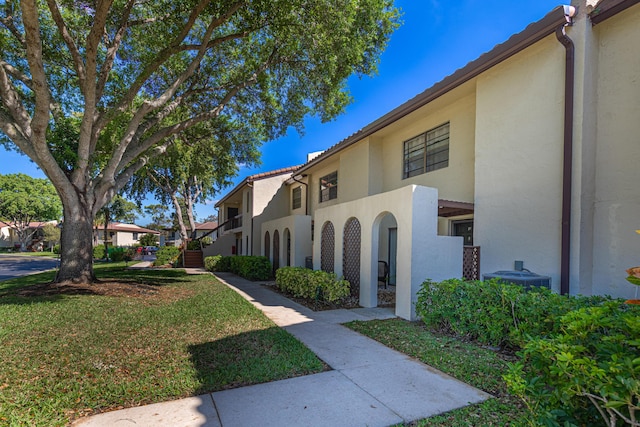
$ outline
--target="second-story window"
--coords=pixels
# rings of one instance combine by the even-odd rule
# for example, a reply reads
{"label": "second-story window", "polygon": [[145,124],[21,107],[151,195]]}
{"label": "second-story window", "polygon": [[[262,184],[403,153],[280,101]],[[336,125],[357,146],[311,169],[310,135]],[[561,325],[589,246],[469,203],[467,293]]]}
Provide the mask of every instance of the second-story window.
{"label": "second-story window", "polygon": [[302,193],[302,189],[301,186],[297,186],[299,187],[294,188],[292,192],[292,209],[297,209],[301,208]]}
{"label": "second-story window", "polygon": [[404,165],[403,178],[407,178],[446,167],[448,166],[449,154],[449,134],[450,124],[446,123],[408,140],[404,142]]}
{"label": "second-story window", "polygon": [[338,177],[337,171],[320,178],[320,202],[328,201],[337,198],[338,182]]}

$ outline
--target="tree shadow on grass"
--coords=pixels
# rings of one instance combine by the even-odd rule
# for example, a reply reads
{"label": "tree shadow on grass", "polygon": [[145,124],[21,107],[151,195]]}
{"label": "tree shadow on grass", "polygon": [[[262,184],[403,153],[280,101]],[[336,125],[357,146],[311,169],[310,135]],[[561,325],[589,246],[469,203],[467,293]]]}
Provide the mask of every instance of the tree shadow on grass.
{"label": "tree shadow on grass", "polygon": [[247,332],[209,342],[189,346],[188,350],[199,381],[201,385],[196,394],[206,393],[317,373],[331,369],[312,352],[287,332],[277,326],[269,328]]}
{"label": "tree shadow on grass", "polygon": [[112,266],[95,269],[97,281],[93,283],[52,283],[55,272],[50,272],[23,277],[3,282],[0,288],[0,304],[29,304],[41,302],[50,302],[58,300],[64,296],[93,295],[121,297],[153,297],[160,293],[161,288],[179,281],[183,281],[186,274],[183,270],[128,270],[121,266]]}

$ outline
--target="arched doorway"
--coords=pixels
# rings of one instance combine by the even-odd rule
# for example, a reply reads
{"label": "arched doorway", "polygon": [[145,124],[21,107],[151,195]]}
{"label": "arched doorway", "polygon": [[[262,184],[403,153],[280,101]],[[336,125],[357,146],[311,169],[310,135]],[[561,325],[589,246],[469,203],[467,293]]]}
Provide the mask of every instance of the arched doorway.
{"label": "arched doorway", "polygon": [[268,261],[271,261],[270,256],[270,236],[268,230],[265,234],[264,241],[264,256],[270,260]]}
{"label": "arched doorway", "polygon": [[360,290],[360,272],[361,238],[361,225],[357,218],[352,217],[348,219],[344,227],[343,237],[343,276],[350,284],[351,295],[359,298]]}
{"label": "arched doorway", "polygon": [[283,236],[285,247],[285,265],[287,266],[291,266],[291,239],[290,232],[288,228],[287,227],[284,231]]}
{"label": "arched doorway", "polygon": [[321,234],[321,270],[326,272],[333,273],[334,271],[335,237],[334,225],[328,220],[322,227]]}
{"label": "arched doorway", "polygon": [[388,212],[383,212],[375,219],[372,231],[374,244],[372,248],[372,258],[373,268],[376,272],[376,283],[375,283],[379,306],[395,306],[395,294],[396,288],[397,266],[398,232],[398,224],[394,215]]}
{"label": "arched doorway", "polygon": [[280,243],[279,234],[278,230],[275,230],[273,236],[273,274],[275,277],[275,273],[279,267],[280,253]]}

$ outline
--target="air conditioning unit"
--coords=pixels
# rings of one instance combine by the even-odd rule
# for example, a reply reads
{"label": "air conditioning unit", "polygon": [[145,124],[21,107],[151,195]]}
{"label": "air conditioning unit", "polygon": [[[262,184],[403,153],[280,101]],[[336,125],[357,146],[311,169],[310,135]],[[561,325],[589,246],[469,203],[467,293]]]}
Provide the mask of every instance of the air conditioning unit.
{"label": "air conditioning unit", "polygon": [[530,289],[532,287],[544,287],[550,290],[551,286],[551,277],[547,276],[543,276],[538,274],[526,271],[509,270],[507,271],[497,271],[493,273],[483,275],[483,280],[498,279],[502,281],[522,286],[526,289]]}

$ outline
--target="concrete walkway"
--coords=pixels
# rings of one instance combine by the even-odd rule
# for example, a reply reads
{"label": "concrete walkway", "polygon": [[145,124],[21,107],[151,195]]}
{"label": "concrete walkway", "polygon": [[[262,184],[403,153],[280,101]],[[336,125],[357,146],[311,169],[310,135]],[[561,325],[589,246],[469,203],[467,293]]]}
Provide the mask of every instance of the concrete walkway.
{"label": "concrete walkway", "polygon": [[[399,423],[407,423],[485,400],[491,396],[404,355],[344,327],[340,323],[355,320],[385,319],[395,317],[391,309],[379,308],[315,312],[261,286],[231,274],[216,273],[220,279],[260,309],[270,318],[305,344],[334,370],[326,372],[268,383],[222,391],[195,397],[105,413],[80,420],[73,425],[86,427],[101,426],[161,426],[184,427],[207,426],[284,426],[293,425],[316,426],[387,426]],[[192,274],[200,271],[190,270]]]}

